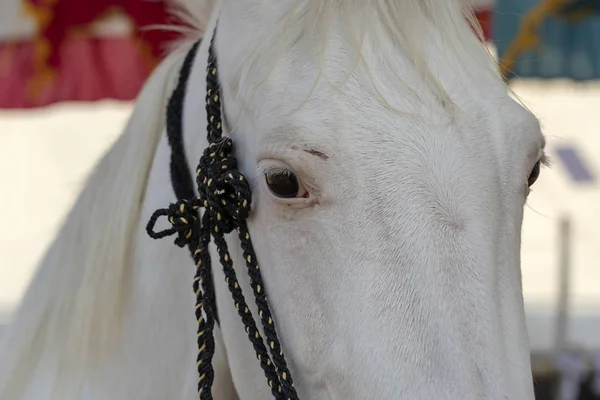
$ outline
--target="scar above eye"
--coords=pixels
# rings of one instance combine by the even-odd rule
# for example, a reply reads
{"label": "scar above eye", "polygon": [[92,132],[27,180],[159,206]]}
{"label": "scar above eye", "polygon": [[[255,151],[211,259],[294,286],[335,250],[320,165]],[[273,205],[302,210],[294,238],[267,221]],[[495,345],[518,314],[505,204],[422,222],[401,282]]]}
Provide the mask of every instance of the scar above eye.
{"label": "scar above eye", "polygon": [[327,160],[329,157],[324,153],[320,151],[313,149],[305,149],[307,150],[303,150],[306,152],[317,157],[318,157],[323,160]]}

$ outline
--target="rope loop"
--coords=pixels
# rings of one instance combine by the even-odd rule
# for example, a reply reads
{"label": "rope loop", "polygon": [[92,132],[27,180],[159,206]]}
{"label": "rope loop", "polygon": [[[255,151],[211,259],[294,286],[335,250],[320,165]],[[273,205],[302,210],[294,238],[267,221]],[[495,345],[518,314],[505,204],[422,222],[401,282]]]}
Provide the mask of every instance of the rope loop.
{"label": "rope loop", "polygon": [[[197,210],[199,206],[196,199],[191,202],[185,199],[181,199],[175,203],[170,204],[167,209],[160,209],[154,212],[150,220],[147,225],[147,232],[151,238],[158,239],[175,234],[178,234],[174,242],[178,247],[184,247],[198,237],[195,229],[197,218]],[[157,221],[160,216],[166,216],[172,228],[157,232],[153,231]]]}

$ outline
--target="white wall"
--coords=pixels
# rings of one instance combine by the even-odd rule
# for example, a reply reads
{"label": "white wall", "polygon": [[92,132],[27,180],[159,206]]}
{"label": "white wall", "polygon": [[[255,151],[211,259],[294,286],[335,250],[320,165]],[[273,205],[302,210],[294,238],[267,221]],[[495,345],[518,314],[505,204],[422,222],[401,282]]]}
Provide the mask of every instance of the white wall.
{"label": "white wall", "polygon": [[15,304],[21,297],[42,255],[82,187],[89,172],[99,158],[119,136],[132,109],[130,103],[103,102],[96,104],[67,104],[35,110],[13,111],[0,110],[0,196],[2,203],[0,218],[3,227],[0,231],[0,324],[12,310]]}

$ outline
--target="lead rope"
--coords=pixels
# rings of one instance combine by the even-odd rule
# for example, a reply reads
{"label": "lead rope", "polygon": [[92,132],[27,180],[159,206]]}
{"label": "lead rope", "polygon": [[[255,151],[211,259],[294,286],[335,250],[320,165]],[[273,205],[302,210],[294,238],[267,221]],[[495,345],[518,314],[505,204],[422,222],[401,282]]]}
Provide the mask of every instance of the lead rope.
{"label": "lead rope", "polygon": [[[197,339],[198,350],[197,367],[199,376],[198,391],[200,400],[211,400],[214,375],[212,361],[214,353],[215,295],[211,272],[211,260],[208,247],[212,236],[223,268],[225,279],[245,328],[275,399],[280,400],[299,400],[279,341],[246,221],[250,213],[251,191],[249,183],[237,168],[237,162],[233,154],[232,139],[222,136],[221,98],[213,34],[208,52],[206,105],[208,146],[203,153],[196,171],[199,196],[189,199],[181,199],[167,208],[155,211],[148,223],[146,230],[150,237],[158,239],[177,234],[175,244],[180,247],[189,246],[196,264],[196,272],[193,283],[193,289],[196,296],[195,314],[198,322]],[[237,230],[260,318],[272,358],[269,354],[239,285],[224,235],[230,232]],[[167,121],[181,137],[183,106],[186,86],[198,44],[197,42],[187,55],[181,70],[178,84],[169,102],[167,110]],[[166,216],[172,227],[159,232],[154,231],[155,224],[160,216]],[[200,218],[197,211],[201,208],[205,209],[204,215]]]}

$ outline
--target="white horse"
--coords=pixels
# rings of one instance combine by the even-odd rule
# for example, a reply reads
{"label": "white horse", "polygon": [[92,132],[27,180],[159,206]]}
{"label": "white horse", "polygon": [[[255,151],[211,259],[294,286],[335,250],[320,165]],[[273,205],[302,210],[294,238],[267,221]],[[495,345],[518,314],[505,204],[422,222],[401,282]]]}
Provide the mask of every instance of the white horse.
{"label": "white horse", "polygon": [[[215,41],[228,135],[234,139],[241,171],[249,178],[254,194],[249,225],[281,341],[300,399],[520,399],[534,399],[520,275],[520,233],[524,203],[543,159],[544,140],[536,119],[510,97],[496,67],[468,23],[459,0],[219,0],[212,11],[207,31],[210,35],[218,22]],[[196,399],[196,341],[192,280],[194,269],[188,252],[173,245],[171,240],[152,241],[143,230],[152,211],[176,200],[169,179],[169,149],[164,133],[163,111],[183,58],[181,50],[164,61],[143,89],[125,133],[100,162],[44,260],[3,343],[0,355],[0,400]],[[214,398],[267,400],[271,394],[226,287],[217,256],[212,257],[220,324],[216,337]],[[184,106],[184,143],[191,171],[205,148],[205,73],[209,40],[204,40],[195,58]],[[265,183],[265,176],[297,179],[298,188],[292,197],[278,196]],[[251,293],[237,238],[228,241],[244,293]]]}

